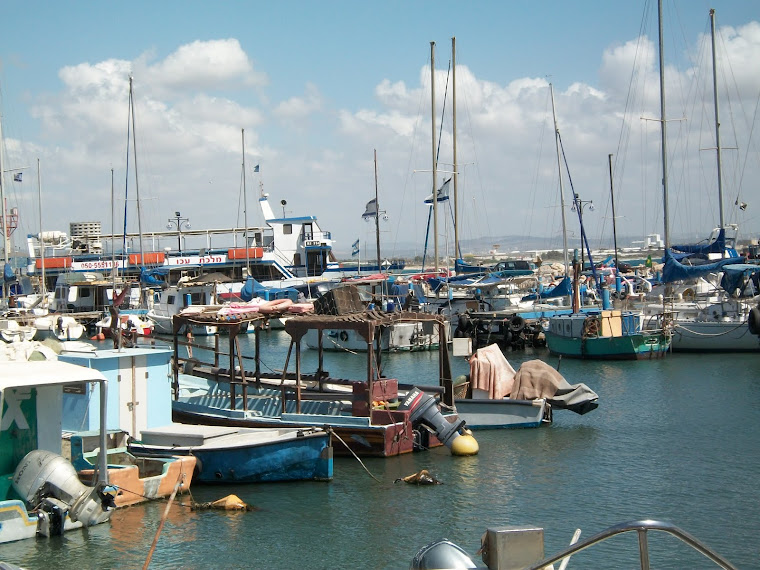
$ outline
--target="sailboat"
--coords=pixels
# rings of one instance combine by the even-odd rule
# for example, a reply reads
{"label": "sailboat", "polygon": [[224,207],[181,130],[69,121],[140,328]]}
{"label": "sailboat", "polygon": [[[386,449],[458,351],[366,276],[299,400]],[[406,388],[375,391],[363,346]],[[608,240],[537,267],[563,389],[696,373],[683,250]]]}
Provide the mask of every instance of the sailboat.
{"label": "sailboat", "polygon": [[[680,291],[676,298],[670,299],[667,308],[671,316],[673,332],[672,350],[682,352],[760,352],[760,340],[754,331],[749,316],[760,307],[755,274],[760,272],[760,266],[742,263],[734,247],[737,227],[725,224],[723,211],[720,124],[718,112],[718,99],[715,42],[715,11],[710,9],[712,48],[713,87],[715,114],[717,168],[719,199],[720,227],[715,229],[707,243],[699,244],[666,246],[662,281],[667,287],[681,281]],[[650,303],[643,311],[656,326],[660,326],[663,305]],[[700,264],[688,265],[680,262],[686,258],[700,259]],[[706,284],[707,293],[699,293],[698,283]]]}
{"label": "sailboat", "polygon": [[[670,347],[671,339],[669,332],[661,328],[654,330],[646,330],[642,325],[642,315],[640,311],[624,311],[612,309],[607,298],[603,298],[602,309],[580,312],[579,276],[582,270],[582,263],[575,257],[572,264],[573,276],[572,313],[549,318],[549,326],[545,333],[547,347],[551,353],[562,356],[585,359],[622,359],[629,360],[654,359],[664,356]],[[578,213],[583,243],[587,250],[595,282],[599,282],[585,235],[581,213],[583,206],[577,194],[573,193],[574,210]]]}

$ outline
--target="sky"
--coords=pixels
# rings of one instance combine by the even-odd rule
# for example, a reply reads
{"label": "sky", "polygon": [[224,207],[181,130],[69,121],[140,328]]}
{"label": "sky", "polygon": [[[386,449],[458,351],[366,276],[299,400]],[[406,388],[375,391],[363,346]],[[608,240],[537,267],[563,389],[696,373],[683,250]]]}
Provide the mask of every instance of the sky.
{"label": "sky", "polygon": [[[456,38],[456,121],[458,224],[461,239],[492,238],[502,252],[524,249],[529,238],[546,237],[562,245],[561,170],[569,247],[579,244],[579,216],[569,206],[576,193],[591,247],[610,246],[614,234],[628,241],[664,231],[656,1],[394,1],[151,1],[112,2],[5,0],[0,38],[0,94],[7,207],[20,210],[14,246],[24,249],[23,237],[43,229],[68,231],[69,222],[101,221],[104,233],[122,230],[126,200],[128,230],[137,231],[136,193],[140,195],[142,231],[162,231],[177,210],[198,230],[264,223],[256,202],[263,188],[278,215],[317,217],[322,230],[331,231],[337,254],[349,255],[356,238],[366,251],[374,251],[375,223],[361,219],[367,202],[378,192],[384,255],[424,246],[429,208],[422,202],[432,191],[431,45],[434,41],[438,187],[453,173],[452,37]],[[760,123],[760,4],[754,0],[664,0],[664,47],[666,94],[669,232],[674,239],[703,240],[720,221],[709,12],[715,8],[724,223],[738,223],[741,238],[760,238]],[[438,231],[441,250],[450,250],[453,239],[450,203],[440,203]],[[562,147],[559,168],[552,119],[551,90]],[[129,121],[129,75],[133,76],[134,132]],[[243,131],[245,142],[245,195],[243,191]]]}

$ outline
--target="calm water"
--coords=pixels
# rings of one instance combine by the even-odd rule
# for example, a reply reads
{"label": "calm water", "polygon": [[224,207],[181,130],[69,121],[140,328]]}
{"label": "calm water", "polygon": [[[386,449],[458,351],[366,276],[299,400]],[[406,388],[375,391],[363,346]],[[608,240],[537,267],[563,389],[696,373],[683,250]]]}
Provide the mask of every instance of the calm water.
{"label": "calm water", "polygon": [[[193,487],[191,498],[200,503],[234,493],[260,509],[251,513],[193,512],[187,505],[192,499],[186,495],[172,505],[151,563],[151,568],[382,569],[406,568],[419,547],[444,536],[466,549],[477,562],[480,537],[488,526],[533,525],[544,527],[547,554],[567,545],[577,527],[585,538],[615,523],[642,518],[660,519],[680,526],[742,568],[760,567],[760,520],[756,490],[760,464],[760,410],[760,355],[671,355],[660,361],[603,363],[563,360],[560,370],[571,383],[585,382],[600,395],[600,408],[584,416],[556,410],[553,425],[537,429],[477,432],[480,455],[467,458],[452,457],[445,447],[392,459],[365,459],[364,464],[381,482],[374,481],[354,458],[337,458],[333,483],[294,483],[223,487]],[[143,566],[166,505],[165,501],[116,511],[109,524],[47,540],[26,541],[0,546],[0,559],[29,568],[134,568]],[[613,539],[591,559],[585,553],[572,558],[569,568],[637,568],[636,539],[629,535]],[[435,383],[436,353],[393,354],[385,360],[385,375],[409,382]],[[654,568],[712,568],[707,560],[691,554],[673,540],[655,535],[649,536]],[[364,378],[366,356],[328,354],[326,368],[336,375]],[[288,336],[282,331],[262,335],[263,359],[270,369],[283,366]],[[422,488],[393,481],[425,467],[445,483]],[[506,354],[515,367],[524,359],[541,358],[555,366],[557,360],[541,351]],[[305,352],[304,369],[315,369],[316,351]],[[457,359],[454,374],[467,372],[467,363]]]}

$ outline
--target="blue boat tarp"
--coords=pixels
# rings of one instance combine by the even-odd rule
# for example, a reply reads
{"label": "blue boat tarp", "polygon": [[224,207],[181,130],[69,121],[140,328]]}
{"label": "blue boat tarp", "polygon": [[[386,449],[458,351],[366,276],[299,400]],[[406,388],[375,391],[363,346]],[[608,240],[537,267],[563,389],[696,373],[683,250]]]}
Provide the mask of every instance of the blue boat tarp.
{"label": "blue boat tarp", "polygon": [[250,276],[240,291],[240,297],[244,302],[248,302],[257,297],[267,300],[271,300],[288,298],[293,301],[297,300],[298,292],[295,288],[286,288],[266,287]]}
{"label": "blue boat tarp", "polygon": [[165,284],[165,280],[160,277],[166,276],[169,272],[169,267],[160,267],[147,270],[142,269],[140,273],[140,282],[150,286],[161,286]]}
{"label": "blue boat tarp", "polygon": [[664,256],[664,265],[662,277],[662,282],[666,283],[691,279],[703,276],[715,272],[722,271],[723,266],[736,263],[736,258],[727,258],[711,263],[706,263],[693,266],[681,264],[678,258],[684,259],[684,255],[679,255],[667,249]]}
{"label": "blue boat tarp", "polygon": [[718,234],[714,240],[707,243],[676,245],[672,245],[671,249],[679,252],[686,253],[703,255],[714,254],[722,254],[727,253],[734,258],[738,257],[736,250],[732,248],[727,248],[726,243],[726,235],[725,228],[720,228]]}
{"label": "blue boat tarp", "polygon": [[559,297],[572,295],[572,282],[570,278],[566,276],[559,284],[549,289],[544,289],[537,294],[533,293],[522,298],[521,300],[526,301],[540,299],[556,298]]}
{"label": "blue boat tarp", "polygon": [[725,291],[731,293],[737,289],[742,289],[746,277],[753,274],[760,274],[760,265],[752,264],[727,264],[722,267],[723,275],[721,279],[721,285]]}
{"label": "blue boat tarp", "polygon": [[15,281],[16,277],[12,267],[8,262],[4,266],[4,278],[5,282],[10,282]]}

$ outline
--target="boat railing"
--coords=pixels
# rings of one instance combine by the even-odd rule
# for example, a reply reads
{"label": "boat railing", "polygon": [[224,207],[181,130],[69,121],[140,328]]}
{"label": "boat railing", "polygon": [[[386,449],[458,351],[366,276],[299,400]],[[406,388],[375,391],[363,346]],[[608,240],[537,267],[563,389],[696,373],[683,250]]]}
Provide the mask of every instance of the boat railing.
{"label": "boat railing", "polygon": [[673,536],[714,562],[718,566],[725,569],[735,569],[736,567],[720,555],[690,534],[670,523],[653,520],[638,520],[615,525],[587,539],[576,543],[530,567],[530,570],[539,570],[567,558],[572,555],[604,541],[614,536],[630,532],[636,532],[638,536],[640,566],[642,570],[649,570],[650,566],[648,539],[648,532],[657,531]]}

